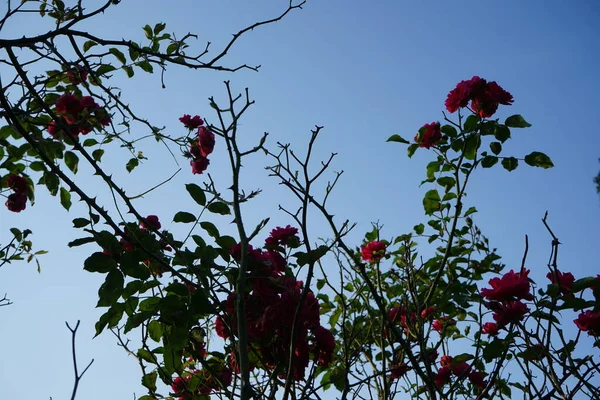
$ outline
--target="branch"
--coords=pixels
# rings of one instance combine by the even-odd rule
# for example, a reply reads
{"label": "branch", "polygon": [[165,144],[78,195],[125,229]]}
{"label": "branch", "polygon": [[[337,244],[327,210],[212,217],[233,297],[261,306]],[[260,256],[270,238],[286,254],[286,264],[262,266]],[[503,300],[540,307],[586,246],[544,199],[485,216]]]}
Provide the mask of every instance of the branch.
{"label": "branch", "polygon": [[95,359],[92,359],[82,372],[79,374],[77,365],[76,350],[75,344],[76,334],[80,324],[80,320],[79,319],[73,329],[66,321],[65,323],[67,327],[71,332],[72,336],[72,354],[75,380],[71,397],[71,400],[75,400],[78,387],[80,381],[83,376],[93,363]]}

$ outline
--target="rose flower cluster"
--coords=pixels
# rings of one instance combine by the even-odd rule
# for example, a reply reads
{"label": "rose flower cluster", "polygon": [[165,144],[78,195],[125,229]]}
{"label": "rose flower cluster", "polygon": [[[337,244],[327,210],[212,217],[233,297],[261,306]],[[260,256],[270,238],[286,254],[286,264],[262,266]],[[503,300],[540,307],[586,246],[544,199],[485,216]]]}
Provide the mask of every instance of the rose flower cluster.
{"label": "rose flower cluster", "polygon": [[10,174],[7,179],[7,185],[14,193],[9,195],[5,204],[9,211],[16,212],[20,212],[25,210],[27,202],[27,193],[28,185],[27,181],[24,177],[14,174]]}
{"label": "rose flower cluster", "polygon": [[[470,80],[461,81],[454,89],[450,91],[445,102],[445,105],[448,112],[453,113],[461,108],[465,108],[470,104],[470,108],[473,113],[481,118],[489,118],[494,115],[500,104],[505,105],[511,105],[513,102],[513,96],[494,81],[489,82],[477,76],[473,76]],[[442,134],[439,122],[432,122],[421,127],[413,140],[420,145],[419,147],[428,149],[438,143],[442,138]]]}
{"label": "rose flower cluster", "polygon": [[[309,291],[298,314],[294,332],[292,332],[296,311],[301,299],[303,288],[302,282],[284,274],[287,264],[285,257],[286,247],[297,247],[299,243],[296,227],[275,228],[266,240],[264,249],[255,249],[249,244],[247,249],[248,261],[248,282],[251,290],[244,294],[246,305],[246,321],[251,357],[259,360],[252,367],[261,367],[270,371],[277,370],[281,376],[285,376],[288,367],[290,340],[295,333],[294,364],[293,374],[296,380],[303,380],[311,355],[314,361],[321,366],[327,366],[332,359],[335,346],[335,341],[331,332],[320,325],[319,303],[313,292]],[[217,317],[215,324],[217,334],[225,340],[237,335],[235,303],[238,293],[231,293],[224,303],[225,314]],[[240,263],[242,247],[239,243],[232,247],[230,252],[234,260]],[[234,351],[230,357],[232,369],[239,373]]]}
{"label": "rose flower cluster", "polygon": [[201,174],[208,168],[209,162],[207,156],[213,152],[215,144],[215,135],[208,128],[204,126],[204,120],[198,115],[192,117],[186,113],[178,120],[187,128],[191,130],[198,129],[196,139],[190,144],[189,155],[192,159],[190,162],[193,174]]}
{"label": "rose flower cluster", "polygon": [[[80,96],[70,93],[65,93],[58,98],[55,104],[55,112],[59,118],[48,125],[48,131],[53,138],[59,140],[66,138],[77,138],[80,134],[85,135],[89,133],[94,129],[103,126],[108,126],[112,119],[105,109],[96,103],[93,97],[89,96]],[[87,80],[88,74],[83,68],[77,67],[66,71],[66,77],[69,82],[74,85],[80,84]]]}
{"label": "rose flower cluster", "polygon": [[481,295],[490,302],[485,305],[490,309],[494,310],[493,319],[497,322],[484,324],[481,332],[494,335],[509,324],[523,320],[529,309],[521,300],[533,300],[533,296],[530,292],[530,283],[528,279],[529,270],[523,269],[520,273],[516,273],[513,269],[500,278],[492,278],[489,282],[491,288],[485,288],[481,290]]}

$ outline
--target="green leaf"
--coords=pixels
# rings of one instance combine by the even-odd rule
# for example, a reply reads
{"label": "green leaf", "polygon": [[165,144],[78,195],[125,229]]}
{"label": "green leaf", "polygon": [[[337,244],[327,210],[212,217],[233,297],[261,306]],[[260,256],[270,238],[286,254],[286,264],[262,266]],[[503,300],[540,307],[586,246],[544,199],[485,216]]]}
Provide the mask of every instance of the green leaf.
{"label": "green leaf", "polygon": [[83,218],[75,218],[73,221],[74,228],[81,228],[86,226],[91,223],[91,221],[87,219]]}
{"label": "green leaf", "polygon": [[124,282],[124,278],[122,273],[118,270],[114,269],[107,274],[105,281],[101,286],[98,291],[99,299],[97,307],[107,307],[113,305],[118,299],[123,291]]}
{"label": "green leaf", "polygon": [[92,138],[88,138],[83,142],[83,146],[86,147],[90,147],[95,145],[99,143],[98,142],[97,140]]}
{"label": "green leaf", "polygon": [[68,247],[75,247],[80,246],[84,244],[95,242],[97,240],[93,237],[87,237],[85,238],[79,238],[72,241],[68,243]]}
{"label": "green leaf", "polygon": [[71,199],[71,195],[68,190],[61,186],[60,191],[60,201],[62,206],[68,211],[70,208],[72,204]]}
{"label": "green leaf", "polygon": [[452,138],[456,137],[458,134],[457,130],[453,126],[449,125],[443,125],[441,128],[441,132]]}
{"label": "green leaf", "polygon": [[150,25],[145,25],[143,28],[143,29],[145,33],[146,38],[151,40],[153,36],[153,31]]}
{"label": "green leaf", "polygon": [[491,342],[487,344],[483,351],[483,356],[487,363],[491,363],[493,359],[501,357],[505,349],[505,341],[500,339],[496,339]]}
{"label": "green leaf", "polygon": [[149,333],[150,338],[156,342],[160,342],[163,333],[162,326],[160,322],[156,320],[152,320],[154,321],[150,321],[147,327],[148,335]]}
{"label": "green leaf", "polygon": [[510,138],[510,130],[507,126],[503,125],[496,125],[494,133],[494,137],[498,140],[503,143]]}
{"label": "green leaf", "polygon": [[129,78],[131,78],[133,77],[135,73],[133,68],[130,66],[124,65],[122,68],[126,73]]}
{"label": "green leaf", "polygon": [[426,215],[432,215],[436,211],[440,209],[440,203],[441,199],[439,194],[437,190],[434,189],[429,191],[424,195],[423,203]]}
{"label": "green leaf", "polygon": [[152,356],[152,352],[151,354],[148,350],[141,348],[142,349],[138,349],[137,356],[138,354],[138,357],[150,363],[156,364],[155,363],[155,357]]}
{"label": "green leaf", "polygon": [[465,212],[464,217],[466,217],[472,214],[477,212],[477,209],[475,207],[471,207]]}
{"label": "green leaf", "polygon": [[31,163],[30,162],[29,167],[30,169],[37,172],[40,172],[45,170],[45,166],[42,162],[38,161],[35,161]]}
{"label": "green leaf", "polygon": [[480,136],[478,134],[474,134],[469,136],[466,140],[465,144],[464,155],[467,160],[474,160],[481,142],[480,140]]}
{"label": "green leaf", "polygon": [[66,151],[64,155],[64,159],[67,166],[73,173],[77,173],[78,169],[78,165],[79,159],[77,155],[71,151]]}
{"label": "green leaf", "polygon": [[464,126],[464,131],[466,132],[470,132],[475,131],[480,121],[479,117],[475,115],[469,115],[465,121]]}
{"label": "green leaf", "polygon": [[194,184],[186,184],[186,189],[190,195],[196,203],[202,206],[205,206],[206,202],[206,197],[204,192],[198,185]]}
{"label": "green leaf", "polygon": [[506,126],[516,128],[524,128],[531,127],[532,125],[525,121],[525,120],[521,115],[517,114],[511,116],[506,119],[505,124]]}
{"label": "green leaf", "polygon": [[486,156],[481,160],[481,164],[483,168],[490,168],[496,164],[497,164],[498,160],[498,157],[494,156]]}
{"label": "green leaf", "polygon": [[144,60],[135,64],[136,65],[146,72],[151,73],[153,72],[153,68],[150,62]]}
{"label": "green leaf", "polygon": [[220,202],[214,202],[210,204],[209,204],[207,208],[207,210],[213,213],[219,214],[222,215],[227,215],[231,214],[229,207],[226,203]]}
{"label": "green leaf", "polygon": [[43,176],[44,182],[49,191],[52,196],[54,196],[58,193],[59,183],[59,179],[57,175],[51,172],[47,171],[48,172],[45,172]]}
{"label": "green leaf", "polygon": [[415,225],[413,229],[417,235],[420,235],[424,233],[424,224],[420,223],[422,224]]}
{"label": "green leaf", "polygon": [[436,161],[431,161],[427,166],[427,178],[430,179],[434,179],[435,175],[435,173],[439,171],[441,167],[441,166],[440,162]]}
{"label": "green leaf", "polygon": [[100,162],[102,157],[104,153],[104,150],[100,149],[97,149],[92,152],[92,157],[96,162]]}
{"label": "green leaf", "polygon": [[219,238],[220,236],[219,232],[216,226],[210,222],[206,221],[200,222],[200,226],[205,230],[206,230],[209,235],[214,238]]}
{"label": "green leaf", "polygon": [[513,157],[508,157],[510,158],[504,158],[501,163],[504,168],[508,171],[512,171],[516,169],[518,166],[518,161],[517,159]]}
{"label": "green leaf", "polygon": [[115,56],[115,58],[123,64],[127,63],[126,62],[126,60],[125,56],[119,49],[115,48],[111,48],[110,47],[109,52]]}
{"label": "green leaf", "polygon": [[161,299],[157,297],[152,297],[142,301],[139,305],[139,310],[145,312],[152,313],[156,312],[159,308]]}
{"label": "green leaf", "polygon": [[500,154],[500,153],[502,150],[502,146],[500,142],[494,142],[490,143],[490,148],[492,152],[496,155]]}
{"label": "green leaf", "polygon": [[407,144],[410,144],[410,142],[400,136],[401,135],[394,134],[387,139],[387,142],[395,142]]}
{"label": "green leaf", "polygon": [[126,166],[126,170],[129,172],[130,172],[136,167],[139,165],[139,160],[136,158],[132,158],[127,162]]}
{"label": "green leaf", "polygon": [[587,277],[585,278],[579,279],[574,282],[571,289],[573,293],[577,293],[587,288],[589,288],[593,286],[600,286],[600,280],[599,278],[591,277]]}
{"label": "green leaf", "polygon": [[545,169],[552,168],[554,165],[551,160],[546,154],[539,152],[533,152],[523,158],[526,163],[531,166],[540,167]]}
{"label": "green leaf", "polygon": [[409,145],[407,149],[408,154],[409,158],[413,158],[412,157],[416,151],[419,147],[419,145],[418,143],[414,143],[410,145]]}
{"label": "green leaf", "polygon": [[96,74],[100,76],[116,70],[116,67],[112,66],[114,65],[107,64],[103,64],[96,70]]}
{"label": "green leaf", "polygon": [[107,273],[117,269],[117,265],[113,258],[108,255],[101,252],[95,252],[89,257],[84,261],[84,270],[91,272]]}
{"label": "green leaf", "polygon": [[98,43],[92,40],[87,40],[83,45],[83,51],[86,52],[92,47],[98,45]]}
{"label": "green leaf", "polygon": [[[153,371],[153,372],[146,374],[142,377],[142,385],[148,389],[152,392],[155,392],[157,388],[156,385],[157,377],[158,375],[156,371]],[[155,363],[155,360],[150,362]]]}
{"label": "green leaf", "polygon": [[166,25],[165,23],[159,23],[155,25],[154,30],[154,35],[157,35],[165,29]]}
{"label": "green leaf", "polygon": [[176,213],[173,220],[174,222],[185,223],[191,223],[196,221],[196,216],[188,212],[185,212],[181,211]]}

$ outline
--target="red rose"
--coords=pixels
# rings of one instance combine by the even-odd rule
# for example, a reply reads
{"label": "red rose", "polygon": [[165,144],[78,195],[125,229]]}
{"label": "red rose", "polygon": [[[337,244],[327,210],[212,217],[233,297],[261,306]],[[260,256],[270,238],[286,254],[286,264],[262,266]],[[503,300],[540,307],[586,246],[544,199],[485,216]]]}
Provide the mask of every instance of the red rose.
{"label": "red rose", "polygon": [[265,244],[269,246],[273,246],[284,245],[290,244],[290,239],[294,244],[299,242],[299,238],[296,236],[298,233],[298,229],[289,225],[285,227],[277,227],[270,232],[270,236],[265,240]]}
{"label": "red rose", "polygon": [[71,69],[66,72],[67,80],[72,84],[76,85],[86,81],[88,76],[88,72],[84,69],[78,66],[72,69]]}
{"label": "red rose", "polygon": [[399,364],[393,364],[391,370],[391,378],[394,379],[398,379],[405,375],[409,370],[410,369],[407,365],[407,364],[403,362]]}
{"label": "red rose", "polygon": [[77,138],[80,132],[80,130],[77,126],[69,124],[64,118],[61,118],[59,124],[55,121],[51,121],[48,127],[48,132],[53,138],[57,140],[61,140],[65,135],[65,131],[60,126],[64,126],[68,128],[68,131],[71,137]]}
{"label": "red rose", "polygon": [[485,85],[486,81],[478,76],[475,76],[467,81],[462,81],[457,84],[456,88],[450,91],[445,102],[446,108],[450,113],[454,113],[460,108],[466,107],[469,102],[473,97],[474,93],[478,91]]}
{"label": "red rose", "polygon": [[573,274],[569,272],[563,274],[563,273],[559,271],[550,272],[546,275],[549,280],[555,285],[559,286],[560,291],[564,294],[571,293],[572,286],[575,280]]}
{"label": "red rose", "polygon": [[481,389],[483,389],[487,386],[487,382],[484,379],[486,375],[484,373],[477,371],[471,371],[468,376],[469,381],[475,386]]}
{"label": "red rose", "polygon": [[100,107],[91,96],[83,96],[80,101],[80,107],[88,111],[88,113],[91,109],[92,111]]}
{"label": "red rose", "polygon": [[317,364],[324,367],[327,367],[331,361],[333,356],[333,352],[335,348],[335,339],[333,335],[330,331],[325,328],[321,326],[316,326],[313,330],[314,339]]}
{"label": "red rose", "polygon": [[440,362],[441,367],[450,368],[452,363],[453,357],[451,356],[445,355],[441,357]]}
{"label": "red rose", "polygon": [[161,228],[161,223],[159,222],[159,218],[155,215],[149,215],[140,222],[140,226],[144,229],[149,229],[153,228],[153,229],[157,230]]}
{"label": "red rose", "polygon": [[495,320],[500,328],[502,328],[508,324],[508,323],[515,322],[522,320],[527,312],[529,312],[529,308],[525,304],[520,301],[509,301],[509,302],[499,305],[499,309],[493,314],[494,321]]}
{"label": "red rose", "polygon": [[574,322],[581,331],[588,332],[588,335],[595,336],[600,336],[600,311],[594,312],[588,310],[578,315],[578,318]]}
{"label": "red rose", "polygon": [[223,320],[219,315],[216,319],[215,324],[215,330],[218,336],[224,339],[225,339],[229,338],[231,334],[230,333],[229,329]]}
{"label": "red rose", "polygon": [[380,260],[384,257],[386,250],[386,246],[384,242],[380,241],[374,241],[368,243],[362,247],[361,251],[362,259],[369,262],[376,262]]}
{"label": "red rose", "polygon": [[195,174],[202,174],[208,167],[209,163],[210,163],[208,159],[203,157],[202,157],[194,159],[190,163],[190,164],[192,168],[192,173]]}
{"label": "red rose", "polygon": [[201,126],[198,131],[198,142],[200,153],[203,157],[207,157],[208,155],[212,153],[215,145],[215,135],[210,130],[203,126]]}
{"label": "red rose", "polygon": [[8,196],[7,201],[4,203],[9,211],[16,212],[18,213],[26,209],[27,199],[27,195],[22,192],[17,192]]}
{"label": "red rose", "polygon": [[491,335],[493,336],[498,334],[499,330],[499,328],[497,324],[496,323],[488,322],[482,326],[482,333]]}
{"label": "red rose", "polygon": [[464,377],[464,374],[471,368],[469,364],[465,362],[452,366],[452,370],[453,374],[458,377]]}
{"label": "red rose", "polygon": [[82,109],[82,106],[79,98],[72,94],[64,94],[58,98],[56,102],[56,111],[57,113],[65,115],[70,122],[74,120]]}
{"label": "red rose", "polygon": [[11,174],[7,179],[7,183],[9,188],[18,193],[26,193],[28,184],[27,185],[27,180],[23,177],[19,175],[13,174]]}
{"label": "red rose", "polygon": [[201,117],[197,115],[193,117],[187,114],[184,114],[183,116],[179,118],[179,121],[183,123],[186,128],[193,129],[197,128],[204,124],[204,122],[201,118]]}
{"label": "red rose", "polygon": [[441,317],[443,318],[434,321],[432,325],[432,329],[438,332],[442,332],[445,326],[449,326],[456,325],[456,321],[454,319],[450,319],[447,317]]}
{"label": "red rose", "polygon": [[501,278],[492,278],[489,282],[493,289],[482,289],[480,294],[486,298],[485,299],[498,301],[517,300],[523,299],[528,300],[532,300],[533,298],[530,292],[530,284],[528,278],[527,278],[530,271],[525,269],[520,273],[516,273],[512,270],[507,273]]}
{"label": "red rose", "polygon": [[482,118],[490,118],[496,111],[499,104],[508,105],[513,104],[513,97],[510,93],[506,91],[495,82],[488,82],[483,89],[474,94],[471,106],[474,112]]}
{"label": "red rose", "polygon": [[428,307],[421,312],[421,318],[426,319],[434,313],[436,309],[434,306],[429,306],[431,307]]}
{"label": "red rose", "polygon": [[451,370],[448,368],[443,367],[438,370],[434,377],[434,382],[437,387],[440,387],[444,385],[449,382],[451,375]]}
{"label": "red rose", "polygon": [[433,122],[430,124],[426,124],[420,128],[418,133],[414,138],[415,142],[419,143],[419,147],[428,149],[433,146],[442,139],[442,136],[439,122]]}

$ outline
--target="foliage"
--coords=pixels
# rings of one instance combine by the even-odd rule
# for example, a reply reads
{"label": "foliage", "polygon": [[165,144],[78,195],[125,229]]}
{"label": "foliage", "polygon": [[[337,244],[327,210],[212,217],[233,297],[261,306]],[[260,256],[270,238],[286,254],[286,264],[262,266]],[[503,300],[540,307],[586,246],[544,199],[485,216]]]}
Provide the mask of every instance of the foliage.
{"label": "foliage", "polygon": [[[136,356],[147,393],[139,399],[268,398],[314,398],[329,390],[342,399],[369,396],[387,400],[402,392],[416,398],[509,398],[515,388],[527,398],[571,398],[576,395],[598,398],[597,365],[592,355],[578,356],[586,341],[582,331],[596,339],[600,333],[600,277],[575,278],[558,267],[559,242],[544,218],[552,243],[547,282],[535,284],[528,276],[526,249],[521,267],[508,272],[475,221],[476,206],[466,203],[467,188],[475,172],[501,167],[510,172],[525,165],[547,169],[554,166],[550,158],[537,150],[525,155],[507,154],[504,147],[514,130],[532,126],[518,113],[501,121],[493,117],[499,107],[513,105],[513,96],[499,85],[476,76],[461,82],[447,95],[445,121],[423,124],[411,142],[396,133],[387,140],[406,145],[409,157],[422,150],[431,158],[424,175],[423,222],[406,232],[385,239],[380,225],[374,225],[361,244],[349,243],[350,222],[338,223],[326,203],[342,174],[328,175],[335,155],[314,165],[313,152],[323,127],[313,128],[304,156],[286,144],[268,147],[265,133],[251,148],[242,148],[240,122],[253,103],[249,90],[239,95],[226,81],[224,102],[208,99],[212,117],[182,115],[180,136],[173,136],[135,113],[109,81],[116,74],[132,77],[176,67],[234,72],[240,69],[258,69],[244,65],[229,67],[221,63],[240,36],[260,26],[278,21],[305,2],[291,3],[279,16],[243,28],[211,59],[207,49],[191,55],[188,34],[179,39],[162,23],[142,27],[146,42],[106,39],[75,28],[119,3],[111,0],[88,12],[80,1],[71,6],[60,0],[30,0],[8,10],[0,26],[16,14],[37,10],[42,18],[51,18],[57,27],[45,34],[0,41],[14,76],[1,80],[0,181],[8,212],[26,212],[41,187],[75,215],[73,225],[82,235],[68,246],[90,248],[83,269],[102,276],[97,306],[106,310],[95,325],[97,335],[111,329],[128,352]],[[186,234],[162,228],[160,216],[139,213],[135,200],[103,166],[106,153],[116,151],[115,143],[131,154],[123,170],[142,168],[145,157],[137,148],[146,136],[175,149],[190,163],[190,182],[178,190],[193,200],[195,209],[177,210],[172,222],[188,228]],[[280,205],[294,225],[273,228],[267,236],[268,219],[253,228],[247,225],[242,203],[259,200],[260,189],[247,193],[241,173],[246,158],[262,154],[269,158],[268,173],[296,198],[297,204]],[[29,262],[44,252],[33,252],[28,230],[11,229],[14,238],[0,250],[2,264],[28,256]],[[98,178],[126,213],[105,204],[81,186],[83,165]],[[211,168],[209,157],[224,156],[230,163],[232,182],[215,182],[203,173]],[[331,229],[331,238],[317,242],[309,234],[308,209],[316,210]],[[39,76],[28,72],[25,67],[42,62],[54,65]],[[238,237],[222,234],[218,226],[234,220]],[[568,312],[580,312],[573,324],[580,330],[565,329]],[[317,183],[329,176],[325,193],[316,193]],[[140,347],[132,348],[126,336],[139,335]],[[135,138],[134,126],[146,133]],[[72,206],[81,200],[88,210]],[[337,265],[337,274],[325,273]],[[55,45],[62,38],[66,47]]]}

